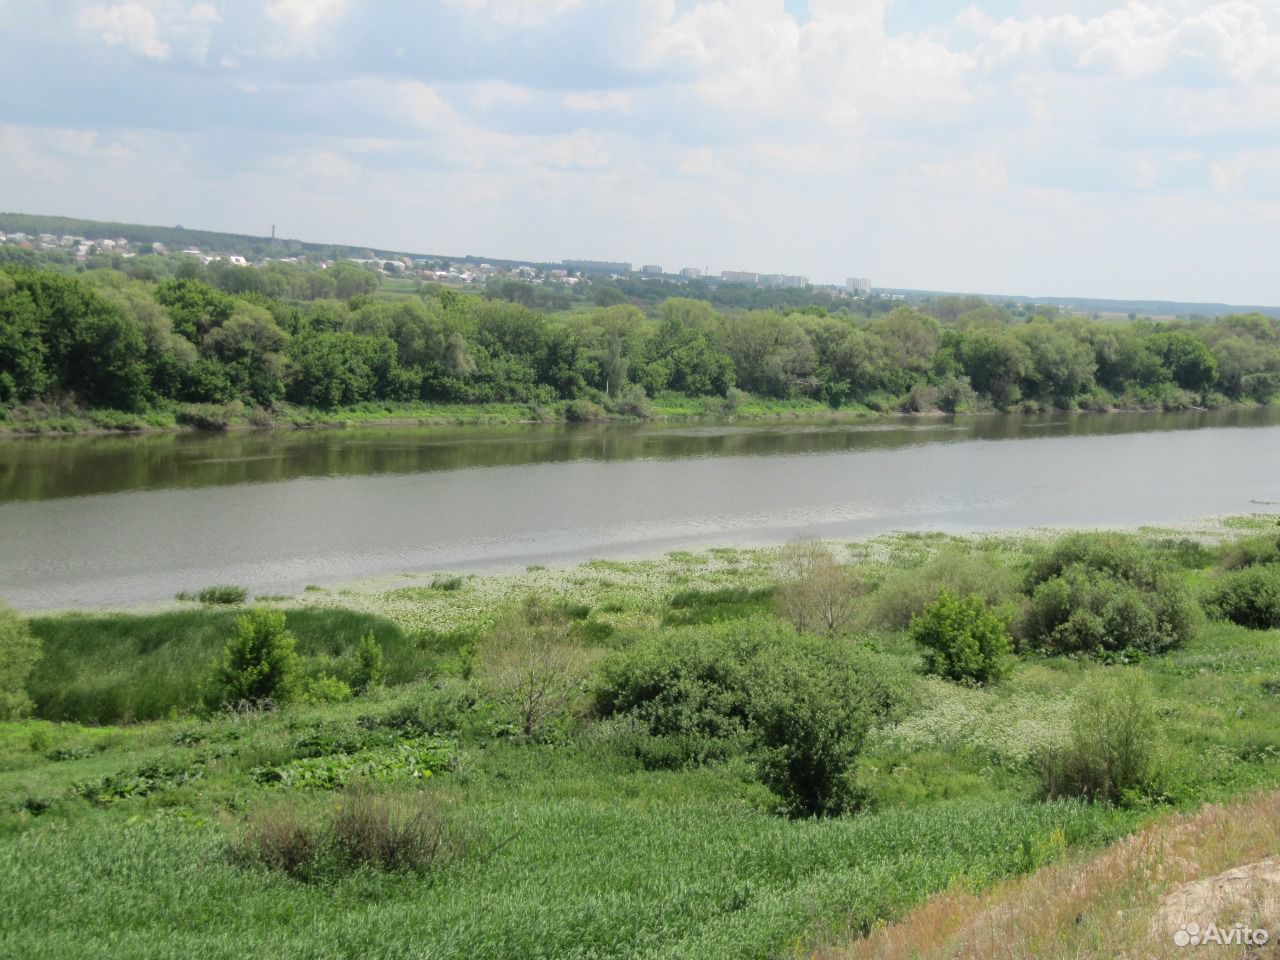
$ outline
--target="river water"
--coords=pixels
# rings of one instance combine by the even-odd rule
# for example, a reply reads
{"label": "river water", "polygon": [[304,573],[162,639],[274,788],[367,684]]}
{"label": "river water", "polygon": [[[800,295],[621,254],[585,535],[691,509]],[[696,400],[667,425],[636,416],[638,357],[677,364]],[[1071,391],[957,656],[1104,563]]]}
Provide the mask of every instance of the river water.
{"label": "river water", "polygon": [[976,531],[1023,527],[1173,524],[1209,515],[1280,511],[1280,409],[1180,413],[892,419],[873,423],[661,424],[297,431],[11,440],[0,442],[0,598],[19,609],[127,607],[216,583],[242,584],[256,593],[294,593],[307,584],[332,584],[403,571],[471,571],[642,555],[701,545],[781,542],[797,536],[852,538],[899,530]]}

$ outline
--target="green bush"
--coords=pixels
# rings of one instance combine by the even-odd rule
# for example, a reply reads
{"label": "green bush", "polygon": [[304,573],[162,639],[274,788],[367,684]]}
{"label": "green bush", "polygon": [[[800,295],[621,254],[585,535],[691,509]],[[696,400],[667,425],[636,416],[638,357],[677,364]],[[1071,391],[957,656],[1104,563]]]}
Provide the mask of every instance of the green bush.
{"label": "green bush", "polygon": [[564,418],[570,422],[590,422],[605,419],[607,414],[602,407],[591,401],[583,399],[570,401],[564,408]]}
{"label": "green bush", "polygon": [[859,806],[863,798],[855,781],[855,764],[868,732],[888,718],[898,701],[898,693],[868,656],[849,643],[832,639],[802,637],[756,657],[747,670],[747,714],[761,780],[778,796],[792,816],[836,816]]}
{"label": "green bush", "polygon": [[362,692],[379,685],[385,680],[386,674],[383,650],[373,633],[369,632],[362,636],[354,654],[355,666],[352,672],[351,685],[354,690]]}
{"label": "green bush", "polygon": [[1271,629],[1280,627],[1280,565],[1248,566],[1225,573],[1216,579],[1210,587],[1205,600],[1205,606],[1210,615],[1253,629]]}
{"label": "green bush", "polygon": [[216,696],[221,704],[286,702],[296,696],[298,685],[299,662],[294,635],[285,627],[285,614],[259,608],[236,620],[235,635],[228,643],[216,679]]}
{"label": "green bush", "polygon": [[297,698],[303,703],[312,704],[341,703],[350,700],[353,695],[352,688],[345,682],[328,674],[320,674],[319,676],[307,678],[301,683]]}
{"label": "green bush", "polygon": [[1237,570],[1252,566],[1275,564],[1280,563],[1280,539],[1274,533],[1235,541],[1222,547],[1219,564],[1225,570]]}
{"label": "green bush", "polygon": [[26,689],[28,677],[41,656],[41,641],[32,635],[26,622],[7,606],[0,604],[0,720],[16,720],[26,715],[32,708],[32,701]]}
{"label": "green bush", "polygon": [[955,596],[979,595],[993,608],[1011,603],[1018,595],[1018,578],[1016,572],[985,556],[958,549],[946,549],[921,566],[893,573],[872,596],[870,618],[873,623],[887,629],[907,629],[914,618],[935,602],[945,589]]}
{"label": "green bush", "polygon": [[765,645],[776,644],[782,635],[791,640],[792,634],[777,623],[732,621],[726,624],[674,629],[642,635],[629,645],[606,656],[600,663],[593,693],[595,713],[601,717],[635,715],[650,735],[660,737],[695,737],[713,740],[740,739],[746,727],[746,666]]}
{"label": "green bush", "polygon": [[1182,583],[1166,564],[1130,537],[1117,534],[1076,534],[1062,539],[1032,563],[1026,582],[1030,597],[1018,631],[1024,645],[1056,653],[1160,653],[1189,640],[1200,618],[1199,609]]}
{"label": "green bush", "polygon": [[1064,745],[1045,751],[1040,758],[1040,771],[1044,790],[1047,797],[1075,796],[1102,802],[1122,802],[1140,795],[1152,786],[1158,743],[1158,716],[1149,683],[1143,675],[1108,671],[1086,681],[1073,704],[1069,737]]}
{"label": "green bush", "polygon": [[798,815],[834,814],[855,807],[859,799],[853,783],[853,765],[868,729],[883,720],[903,698],[902,686],[874,655],[845,640],[798,636],[777,621],[759,619],[646,634],[601,661],[594,692],[597,715],[630,722],[613,741],[621,752],[637,757],[647,767],[681,766],[717,760],[753,748],[761,780],[779,796],[788,811]]}
{"label": "green bush", "polygon": [[1006,623],[989,610],[985,600],[976,594],[957,599],[948,590],[943,590],[937,601],[911,622],[910,636],[918,645],[925,648],[925,662],[927,671],[950,680],[967,681],[983,684],[1001,680],[1008,672],[1011,643]]}

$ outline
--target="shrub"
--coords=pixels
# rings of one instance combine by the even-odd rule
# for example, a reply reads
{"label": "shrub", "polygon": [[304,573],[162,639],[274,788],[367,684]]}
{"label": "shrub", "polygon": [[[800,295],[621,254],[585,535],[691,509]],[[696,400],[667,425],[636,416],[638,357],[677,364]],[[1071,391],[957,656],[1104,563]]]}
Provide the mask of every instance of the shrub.
{"label": "shrub", "polygon": [[32,635],[26,622],[7,606],[0,604],[0,720],[17,720],[32,710],[32,701],[26,689],[27,680],[32,670],[41,657],[42,649],[41,641]]}
{"label": "shrub", "polygon": [[922,566],[898,572],[886,580],[871,598],[870,618],[873,623],[888,629],[907,629],[912,620],[935,602],[944,590],[955,596],[980,595],[990,607],[997,608],[1012,601],[1018,595],[1018,577],[1012,570],[980,554],[974,554],[962,549],[946,549]]}
{"label": "shrub", "polygon": [[1280,565],[1248,566],[1225,573],[1212,584],[1206,597],[1205,606],[1210,615],[1253,629],[1270,629],[1280,627]]}
{"label": "shrub", "polygon": [[529,738],[543,734],[550,720],[564,714],[584,688],[589,660],[589,653],[573,641],[572,622],[560,612],[549,608],[530,596],[520,608],[508,614],[480,644],[476,652],[476,674],[493,692],[496,698],[514,710],[521,732]]}
{"label": "shrub", "polygon": [[651,418],[653,414],[653,408],[643,387],[639,384],[627,383],[620,389],[614,402],[615,409],[621,415],[645,419]]}
{"label": "shrub", "polygon": [[458,576],[451,577],[437,577],[432,580],[429,588],[448,592],[456,591],[461,589],[464,583],[463,577]]}
{"label": "shrub", "polygon": [[898,696],[865,654],[848,644],[830,639],[802,638],[757,657],[749,667],[747,678],[747,712],[761,780],[780,798],[788,813],[797,816],[837,815],[857,807],[862,799],[854,778],[856,761],[868,732],[890,715]]}
{"label": "shrub", "polygon": [[903,698],[901,686],[872,654],[840,639],[796,636],[780,623],[744,621],[644,635],[601,661],[595,691],[595,709],[601,717],[636,723],[622,728],[614,746],[637,757],[648,767],[662,767],[708,762],[754,747],[760,777],[780,798],[788,811],[800,815],[832,814],[854,807],[859,799],[853,783],[853,765],[868,728],[884,719]]}
{"label": "shrub", "polygon": [[352,688],[342,680],[327,674],[320,674],[319,676],[308,678],[301,684],[298,697],[301,702],[309,704],[341,703],[350,700],[353,695]]}
{"label": "shrub", "polygon": [[957,599],[949,591],[943,590],[937,601],[912,621],[910,633],[913,640],[925,649],[926,670],[950,680],[969,681],[984,684],[1002,679],[1008,672],[1011,645],[1006,623],[990,611],[982,597],[975,595]]}
{"label": "shrub", "polygon": [[285,625],[285,615],[280,612],[259,609],[240,617],[235,624],[236,635],[228,642],[217,676],[217,692],[223,704],[260,703],[265,701],[286,702],[296,694],[299,663],[295,638]]}
{"label": "shrub", "polygon": [[775,622],[733,622],[702,627],[673,629],[642,635],[625,648],[610,653],[600,663],[593,693],[595,713],[604,718],[629,715],[637,717],[650,735],[660,737],[695,737],[710,740],[739,740],[746,729],[746,667],[763,647],[794,639],[789,630]]}
{"label": "shrub", "polygon": [[606,415],[604,409],[594,402],[583,399],[578,399],[570,402],[566,405],[564,412],[565,419],[570,422],[587,422],[605,419]]}
{"label": "shrub", "polygon": [[838,565],[828,547],[817,541],[801,541],[789,544],[783,549],[779,563],[781,581],[776,594],[779,610],[799,632],[818,631],[833,633],[839,632],[849,624],[866,589],[862,578],[854,568]]}
{"label": "shrub", "polygon": [[1280,538],[1273,534],[1251,537],[1235,541],[1224,546],[1221,551],[1220,566],[1226,570],[1236,570],[1258,565],[1276,564],[1280,563]]}
{"label": "shrub", "polygon": [[362,636],[354,654],[355,666],[352,672],[352,686],[356,691],[363,692],[382,683],[386,676],[383,649],[371,631]]}
{"label": "shrub", "polygon": [[213,404],[183,404],[174,416],[178,424],[189,426],[201,431],[221,431],[226,430],[234,418],[243,413],[243,405],[238,400],[225,405]]}
{"label": "shrub", "polygon": [[466,845],[463,832],[445,816],[435,801],[424,793],[385,794],[359,790],[346,793],[336,803],[322,807],[319,812],[293,804],[268,808],[255,816],[227,852],[232,863],[245,867],[256,866],[280,872],[299,881],[316,881],[336,877],[363,869],[391,872],[423,873],[445,866],[463,855]]}
{"label": "shrub", "polygon": [[1154,554],[1141,548],[1132,538],[1117,534],[1082,534],[1064,538],[1033,562],[1026,581],[1030,597],[1019,630],[1022,642],[1052,652],[1102,654],[1118,652],[1160,653],[1189,640],[1199,619],[1199,610],[1181,582]]}
{"label": "shrub", "polygon": [[1085,682],[1072,708],[1069,738],[1065,744],[1045,751],[1040,758],[1040,771],[1045,794],[1050,797],[1076,796],[1102,802],[1117,802],[1129,799],[1151,786],[1158,743],[1158,718],[1149,683],[1143,675],[1108,671]]}

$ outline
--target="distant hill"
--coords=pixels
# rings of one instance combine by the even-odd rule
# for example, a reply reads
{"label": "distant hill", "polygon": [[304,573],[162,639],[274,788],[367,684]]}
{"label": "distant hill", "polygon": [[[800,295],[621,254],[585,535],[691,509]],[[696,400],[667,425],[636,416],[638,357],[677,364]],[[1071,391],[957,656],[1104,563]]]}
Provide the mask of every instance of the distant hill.
{"label": "distant hill", "polygon": [[949,296],[978,296],[996,303],[1036,304],[1051,305],[1085,313],[1114,314],[1158,317],[1165,316],[1188,317],[1215,317],[1256,312],[1272,318],[1280,318],[1280,307],[1270,306],[1152,300],[1127,300],[1055,296],[1031,297],[1021,295],[981,294],[907,289],[875,288],[878,294],[900,294],[915,299]]}
{"label": "distant hill", "polygon": [[177,226],[170,227],[19,213],[2,212],[0,216],[0,231],[33,234],[75,235],[88,239],[123,238],[132,243],[161,243],[173,253],[190,246],[208,253],[236,253],[255,256],[274,256],[308,254],[329,259],[346,258],[405,256],[454,262],[487,263],[503,266],[538,265],[531,261],[514,261],[470,255],[454,256],[335,244],[331,244],[193,229]]}
{"label": "distant hill", "polygon": [[[0,213],[0,231],[82,236],[88,239],[121,238],[134,243],[163,243],[171,252],[194,246],[208,253],[236,253],[252,256],[275,256],[307,254],[328,259],[403,256],[458,263],[486,263],[503,267],[529,266],[544,267],[553,265],[537,261],[511,260],[470,254],[462,255],[425,254],[408,251],[322,243],[193,229],[177,226],[169,227],[18,213]],[[1033,297],[998,294],[976,294],[994,302],[1047,304],[1088,313],[1148,316],[1219,317],[1231,314],[1255,312],[1280,319],[1280,307],[1152,300],[1123,300],[1069,297]],[[901,294],[913,299],[973,295],[966,293],[898,288],[875,288],[880,294]]]}

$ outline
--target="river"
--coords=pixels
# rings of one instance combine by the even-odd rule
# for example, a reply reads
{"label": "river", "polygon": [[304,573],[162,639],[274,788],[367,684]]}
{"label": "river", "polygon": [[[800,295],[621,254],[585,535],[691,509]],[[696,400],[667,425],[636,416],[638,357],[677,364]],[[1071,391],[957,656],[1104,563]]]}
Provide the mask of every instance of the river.
{"label": "river", "polygon": [[19,609],[119,607],[151,602],[215,583],[241,584],[257,594],[295,593],[308,584],[328,585],[408,571],[476,571],[654,554],[679,547],[780,542],[799,536],[853,538],[904,530],[982,531],[1039,526],[1125,526],[1184,523],[1208,515],[1276,511],[1280,496],[1280,408],[1186,413],[902,418],[860,423],[814,421],[407,429],[403,428],[20,439],[0,441],[0,598]]}

